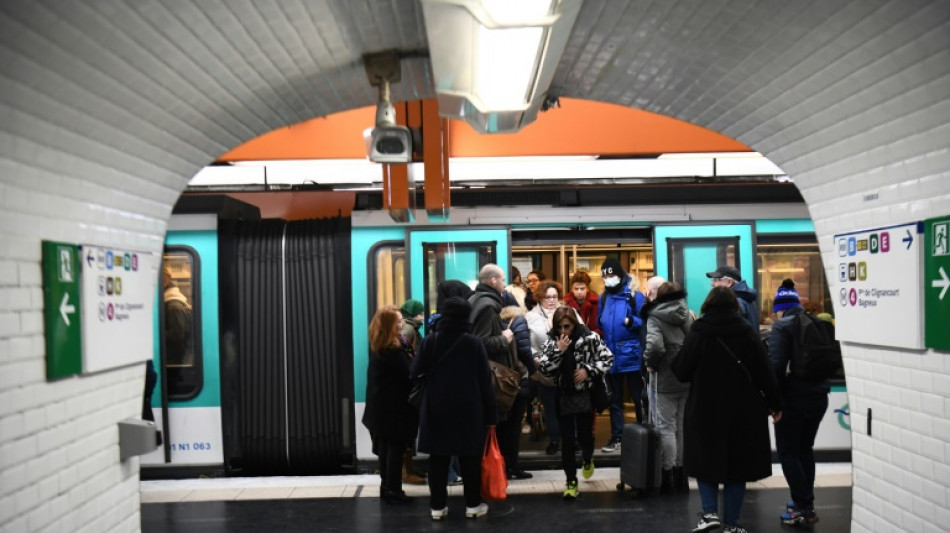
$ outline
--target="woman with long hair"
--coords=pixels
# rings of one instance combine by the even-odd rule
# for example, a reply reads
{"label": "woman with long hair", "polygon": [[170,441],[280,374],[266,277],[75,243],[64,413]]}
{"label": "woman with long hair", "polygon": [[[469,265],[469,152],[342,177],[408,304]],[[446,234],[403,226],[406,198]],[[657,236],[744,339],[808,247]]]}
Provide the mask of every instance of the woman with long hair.
{"label": "woman with long hair", "polygon": [[590,478],[594,471],[593,457],[594,439],[593,430],[594,412],[589,393],[593,377],[605,374],[611,367],[613,356],[598,335],[579,322],[576,311],[571,307],[563,306],[556,309],[553,314],[553,326],[543,347],[540,365],[542,373],[554,379],[556,391],[556,405],[562,440],[562,467],[566,475],[566,487],[563,493],[564,499],[575,499],[578,494],[578,486],[575,450],[578,440],[582,453],[582,473],[585,478]]}
{"label": "woman with long hair", "polygon": [[408,444],[416,435],[418,424],[417,410],[407,402],[411,387],[410,370],[413,353],[402,334],[402,316],[398,308],[390,305],[380,308],[373,317],[369,329],[370,353],[367,374],[366,404],[362,422],[369,431],[372,439],[373,451],[379,458],[381,483],[380,494],[386,503],[405,503],[411,500],[402,489],[403,454]]}
{"label": "woman with long hair", "polygon": [[[538,281],[536,270],[529,274],[529,286],[532,286],[530,281],[534,275],[534,290],[535,298],[540,304],[533,307],[525,316],[530,332],[532,356],[534,356],[536,365],[539,364],[544,344],[549,339],[549,333],[554,326],[553,317],[555,311],[561,304],[563,293],[562,286],[558,282],[551,280]],[[544,420],[549,439],[549,443],[546,450],[547,455],[556,455],[560,447],[561,433],[556,412],[556,398],[553,380],[540,374],[537,385],[538,395],[544,408]]]}
{"label": "woman with long hair", "polygon": [[[770,413],[775,423],[781,419],[781,404],[778,389],[757,332],[739,312],[739,303],[729,287],[713,287],[701,308],[701,317],[695,321],[672,365],[673,374],[681,381],[690,383],[684,422],[684,463],[686,474],[697,479],[702,505],[699,521],[693,532],[704,531],[718,527],[724,522],[724,531],[730,533],[747,533],[738,523],[747,482],[765,478],[772,474],[770,440],[767,419]],[[724,485],[724,515],[721,523],[718,513],[719,483]]]}

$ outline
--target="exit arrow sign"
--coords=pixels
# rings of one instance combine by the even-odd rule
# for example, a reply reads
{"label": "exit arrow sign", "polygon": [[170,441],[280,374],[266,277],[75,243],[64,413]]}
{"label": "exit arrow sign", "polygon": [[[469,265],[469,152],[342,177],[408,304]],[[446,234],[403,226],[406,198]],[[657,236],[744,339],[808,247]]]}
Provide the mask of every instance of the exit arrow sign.
{"label": "exit arrow sign", "polygon": [[80,280],[82,264],[81,248],[76,244],[42,241],[42,259],[47,380],[53,380],[81,373],[82,368],[81,317],[76,308],[81,296]]}

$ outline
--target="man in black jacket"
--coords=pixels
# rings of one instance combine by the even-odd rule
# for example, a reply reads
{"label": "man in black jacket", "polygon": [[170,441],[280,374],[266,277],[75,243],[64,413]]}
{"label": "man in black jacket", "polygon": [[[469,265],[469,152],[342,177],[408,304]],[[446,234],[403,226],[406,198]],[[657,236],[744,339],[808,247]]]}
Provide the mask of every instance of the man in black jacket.
{"label": "man in black jacket", "polygon": [[811,524],[818,521],[814,506],[815,459],[813,450],[815,438],[829,402],[830,384],[828,380],[801,380],[787,371],[794,351],[801,349],[797,337],[797,322],[806,318],[792,279],[786,279],[779,288],[773,301],[773,310],[779,318],[772,328],[768,346],[770,362],[780,389],[783,415],[781,420],[775,424],[775,435],[777,452],[792,498],[787,507],[787,512],[781,515],[782,523],[789,525]]}
{"label": "man in black jacket", "polygon": [[[479,271],[479,282],[469,300],[472,305],[470,319],[473,324],[473,334],[482,339],[489,359],[510,367],[509,344],[515,342],[512,330],[502,321],[500,316],[503,305],[502,294],[505,289],[505,273],[499,266],[494,264],[487,264]],[[510,458],[512,449],[517,457],[517,445],[512,446],[511,439],[520,438],[521,420],[516,416],[509,416],[510,412],[499,412],[498,434],[500,447]],[[509,470],[509,479],[527,479],[533,477],[530,473],[520,470],[516,463]],[[519,403],[517,398],[511,412],[514,412]],[[525,412],[522,404],[519,411]]]}

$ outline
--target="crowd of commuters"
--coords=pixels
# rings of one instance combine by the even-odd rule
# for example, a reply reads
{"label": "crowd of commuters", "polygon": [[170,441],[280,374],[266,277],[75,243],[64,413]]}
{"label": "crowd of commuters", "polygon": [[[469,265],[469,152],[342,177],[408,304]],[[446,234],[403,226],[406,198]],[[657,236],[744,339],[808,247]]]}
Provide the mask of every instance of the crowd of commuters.
{"label": "crowd of commuters", "polygon": [[[615,397],[610,409],[610,437],[601,450],[607,454],[621,449],[625,402],[632,403],[636,423],[643,423],[648,404],[661,442],[661,493],[688,490],[688,477],[696,478],[702,506],[694,533],[720,527],[730,533],[745,533],[739,522],[746,483],[772,475],[768,417],[775,423],[778,454],[792,497],[780,519],[786,525],[812,524],[818,520],[814,504],[814,439],[828,403],[828,382],[798,379],[789,374],[797,319],[804,311],[791,279],[784,282],[774,298],[771,337],[763,343],[755,301],[756,295],[733,266],[724,265],[707,274],[712,286],[697,316],[687,306],[684,287],[656,276],[645,282],[641,293],[638,279],[630,276],[616,259],[608,258],[600,268],[605,287],[601,295],[592,291],[590,274],[580,271],[572,275],[569,294],[540,270],[531,270],[523,283],[516,268],[507,287],[503,269],[491,263],[481,268],[475,288],[455,279],[438,284],[436,306],[422,336],[423,303],[409,299],[399,308],[384,305],[372,319],[364,424],[372,435],[373,451],[379,458],[382,500],[395,504],[410,502],[400,484],[422,477],[411,470],[411,455],[417,434],[419,451],[429,455],[428,483],[431,518],[441,520],[448,516],[448,484],[462,483],[467,518],[478,518],[489,511],[481,496],[480,460],[488,427],[495,425],[509,480],[528,479],[532,475],[518,466],[519,444],[526,408],[537,396],[544,410],[549,456],[559,453],[566,480],[563,498],[578,497],[577,451],[584,479],[594,475],[594,412],[590,391],[596,379],[609,378]],[[521,388],[510,408],[497,403],[490,362],[511,367],[521,377]],[[410,389],[421,382],[426,386],[418,407],[408,402]],[[722,519],[719,513],[720,484],[723,498]]]}

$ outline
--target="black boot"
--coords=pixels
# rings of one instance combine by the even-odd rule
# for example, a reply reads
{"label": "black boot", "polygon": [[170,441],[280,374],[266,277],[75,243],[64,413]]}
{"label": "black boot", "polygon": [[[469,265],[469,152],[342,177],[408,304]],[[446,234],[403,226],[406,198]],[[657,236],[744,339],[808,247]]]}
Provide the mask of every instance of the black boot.
{"label": "black boot", "polygon": [[673,480],[673,469],[662,469],[660,493],[664,494],[668,494],[672,492],[674,487]]}

